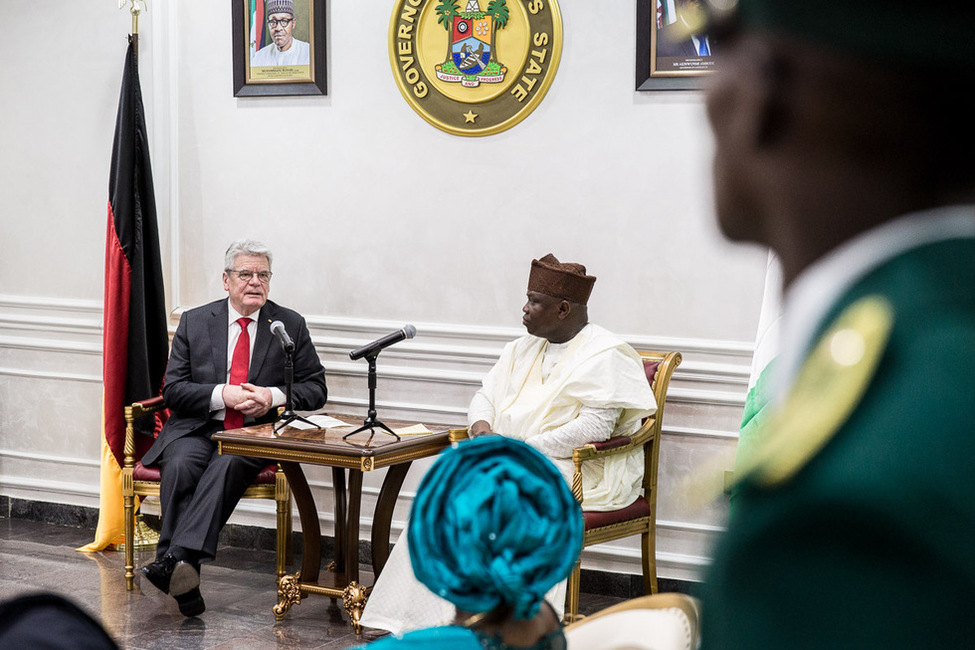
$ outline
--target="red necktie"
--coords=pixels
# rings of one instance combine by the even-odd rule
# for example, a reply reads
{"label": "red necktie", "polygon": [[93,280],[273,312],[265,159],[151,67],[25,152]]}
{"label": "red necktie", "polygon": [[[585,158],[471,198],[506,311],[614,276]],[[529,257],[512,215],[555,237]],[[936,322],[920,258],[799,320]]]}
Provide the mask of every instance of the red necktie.
{"label": "red necktie", "polygon": [[[249,362],[249,338],[248,325],[251,320],[245,316],[236,321],[241,327],[241,332],[236,343],[232,359],[229,381],[229,385],[239,385],[247,381]],[[228,407],[225,414],[224,428],[228,430],[243,427],[243,413]]]}

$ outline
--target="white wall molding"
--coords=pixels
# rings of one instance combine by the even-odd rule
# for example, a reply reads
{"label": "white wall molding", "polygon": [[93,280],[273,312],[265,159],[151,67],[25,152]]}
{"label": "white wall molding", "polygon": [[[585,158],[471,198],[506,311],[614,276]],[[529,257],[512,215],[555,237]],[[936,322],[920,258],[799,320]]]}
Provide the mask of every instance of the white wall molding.
{"label": "white wall molding", "polygon": [[20,378],[71,381],[102,384],[103,379],[101,375],[97,375],[34,370],[23,370],[4,367],[0,367],[0,376],[20,377]]}
{"label": "white wall molding", "polygon": [[14,460],[22,460],[47,463],[52,463],[58,465],[66,465],[93,468],[100,468],[99,462],[95,460],[82,458],[60,456],[49,454],[44,454],[6,449],[0,449],[0,458],[6,458]]}
{"label": "white wall molding", "polygon": [[73,312],[94,313],[101,314],[103,309],[102,301],[92,300],[81,300],[36,296],[20,296],[0,294],[0,309],[21,309],[54,310]]}
{"label": "white wall molding", "polygon": [[[424,414],[438,416],[445,416],[450,419],[454,419],[459,421],[466,420],[467,405],[459,406],[448,406],[425,404],[410,402],[386,401],[377,398],[375,404],[378,411],[393,410],[410,412],[420,415]],[[328,401],[329,406],[352,406],[358,411],[365,412],[368,407],[368,399],[337,396],[329,394]]]}
{"label": "white wall molding", "polygon": [[737,430],[733,431],[729,431],[680,426],[673,426],[665,425],[662,430],[663,436],[682,437],[696,437],[718,439],[733,440],[737,441],[739,434]]}
{"label": "white wall molding", "polygon": [[[4,495],[16,498],[28,498],[24,493],[49,495],[50,499],[38,499],[55,503],[68,503],[76,501],[78,496],[91,501],[93,507],[97,507],[99,498],[99,486],[97,482],[91,484],[52,480],[47,478],[37,478],[21,476],[0,476],[0,490]],[[67,500],[63,497],[75,497],[75,499]]]}
{"label": "white wall molding", "polygon": [[[422,334],[465,342],[461,344],[446,344],[415,339],[402,346],[385,351],[384,358],[401,364],[384,366],[382,376],[401,380],[457,384],[466,386],[479,384],[484,372],[440,369],[426,366],[444,362],[461,362],[488,367],[496,361],[500,352],[500,345],[521,335],[521,330],[511,328],[471,327],[428,323],[417,329]],[[696,339],[654,339],[643,337],[627,337],[628,342],[642,348],[682,350],[685,360],[675,373],[675,379],[708,384],[725,385],[738,391],[702,390],[676,386],[670,390],[671,401],[742,407],[745,396],[742,387],[747,386],[750,367],[747,363],[733,364],[686,358],[693,350],[702,355],[714,355],[722,358],[740,356],[746,348],[737,343]],[[102,336],[102,318],[42,315],[29,313],[0,313],[0,322],[32,333],[58,335],[65,340],[12,335],[0,336],[0,347],[70,353],[101,354],[101,343],[75,341],[63,335]],[[344,318],[308,318],[316,333],[312,340],[321,354],[346,356],[348,352],[393,329],[388,321]],[[95,313],[101,314],[101,306],[98,302],[0,296],[0,308]],[[330,374],[357,378],[367,376],[365,364],[330,360],[326,365]],[[334,336],[334,333],[353,333],[356,337]]]}
{"label": "white wall molding", "polygon": [[[754,345],[750,343],[706,339],[621,335],[623,339],[638,349],[679,350],[686,358],[676,372],[686,378],[704,382],[747,384]],[[490,363],[497,359],[500,346],[524,334],[521,328],[429,323],[417,324],[418,336],[403,346],[385,351],[386,358],[434,358],[447,357],[458,360],[478,360]],[[102,330],[102,304],[98,301],[0,295],[0,323],[8,323],[36,332],[100,334]],[[320,351],[345,353],[403,325],[389,320],[308,316],[306,320],[313,335],[313,342]],[[98,317],[79,318],[23,314],[5,314],[1,311],[17,309],[93,314]],[[687,360],[688,355],[742,358],[742,364],[711,362],[698,359]],[[425,341],[425,337],[465,341],[459,345]],[[172,313],[172,321],[176,321],[188,307],[178,305]]]}
{"label": "white wall molding", "polygon": [[0,336],[0,348],[66,353],[102,355],[102,347],[101,343],[87,343],[74,341],[8,336]]}
{"label": "white wall molding", "polygon": [[64,334],[100,334],[102,330],[102,320],[94,318],[74,318],[39,316],[27,317],[23,315],[14,315],[0,314],[0,328],[7,330],[14,328],[32,331],[41,331]]}

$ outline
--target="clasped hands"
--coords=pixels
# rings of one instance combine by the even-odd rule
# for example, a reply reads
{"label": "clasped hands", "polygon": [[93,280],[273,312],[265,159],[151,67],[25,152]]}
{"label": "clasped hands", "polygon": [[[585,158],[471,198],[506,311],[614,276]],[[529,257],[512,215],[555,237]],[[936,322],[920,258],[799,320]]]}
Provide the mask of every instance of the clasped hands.
{"label": "clasped hands", "polygon": [[255,418],[261,417],[269,411],[272,406],[273,397],[269,388],[255,385],[245,382],[238,386],[227,384],[222,388],[222,398],[227,408],[236,410],[247,416]]}

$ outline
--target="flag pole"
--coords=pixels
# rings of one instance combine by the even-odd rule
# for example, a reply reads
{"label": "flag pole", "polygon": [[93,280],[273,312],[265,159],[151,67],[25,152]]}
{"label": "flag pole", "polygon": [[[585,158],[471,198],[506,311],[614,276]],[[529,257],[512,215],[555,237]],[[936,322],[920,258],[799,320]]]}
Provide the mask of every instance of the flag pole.
{"label": "flag pole", "polygon": [[[156,547],[160,534],[144,522],[140,506],[135,515],[133,548],[141,550]],[[132,18],[132,29],[129,39],[133,46],[133,51],[136,68],[138,68],[139,56],[139,37],[138,28],[139,16],[142,10],[139,5],[139,0],[127,0],[130,4],[130,11]],[[118,544],[117,551],[125,553],[125,544]],[[126,0],[120,0],[120,8],[125,5]],[[148,0],[142,0],[145,5],[148,11]]]}
{"label": "flag pole", "polygon": [[132,16],[132,31],[128,38],[132,42],[136,61],[138,61],[138,25],[139,15],[143,9],[139,5],[140,1],[145,5],[145,10],[148,10],[148,0],[119,0],[119,9],[122,9],[126,3],[130,4],[130,12]]}
{"label": "flag pole", "polygon": [[[119,552],[128,551],[121,542],[129,523],[125,501],[126,482],[131,486],[132,466],[126,467],[125,455],[134,451],[125,449],[127,423],[122,415],[124,404],[159,392],[168,353],[168,342],[157,227],[151,169],[147,149],[137,145],[147,141],[138,73],[138,18],[142,10],[148,11],[148,0],[118,0],[118,10],[131,4],[132,32],[129,36],[117,117],[110,177],[106,253],[103,352],[103,450],[100,477],[99,518],[94,541],[76,550],[93,553],[113,545]],[[134,548],[147,548],[156,545],[159,535],[145,524],[139,511],[136,515],[132,539]],[[129,241],[133,232],[142,232],[141,240]],[[127,586],[131,589],[131,566],[127,566]]]}

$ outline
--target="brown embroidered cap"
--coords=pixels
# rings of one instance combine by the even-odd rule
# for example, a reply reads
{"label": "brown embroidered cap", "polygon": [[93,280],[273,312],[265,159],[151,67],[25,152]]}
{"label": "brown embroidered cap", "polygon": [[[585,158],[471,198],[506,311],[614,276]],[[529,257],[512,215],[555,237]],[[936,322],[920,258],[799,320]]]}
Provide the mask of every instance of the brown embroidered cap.
{"label": "brown embroidered cap", "polygon": [[579,304],[586,305],[597,277],[586,275],[585,265],[569,262],[563,263],[550,253],[540,259],[532,260],[528,284],[528,290],[537,292]]}

